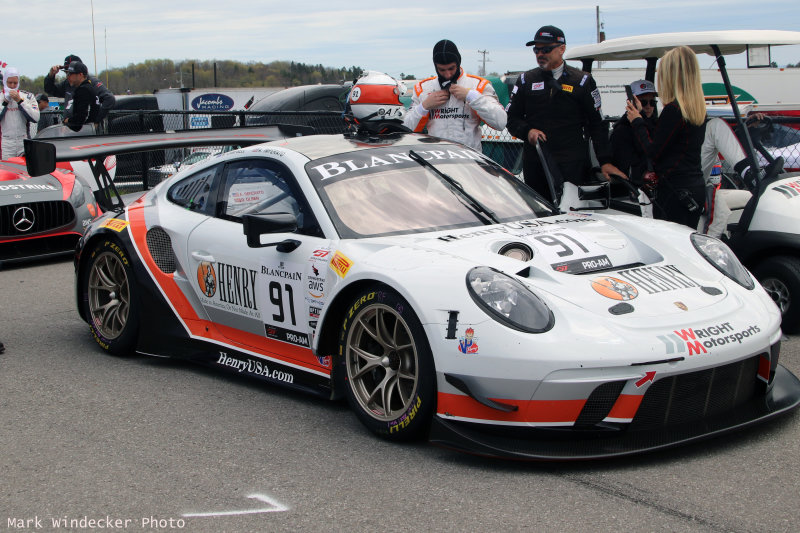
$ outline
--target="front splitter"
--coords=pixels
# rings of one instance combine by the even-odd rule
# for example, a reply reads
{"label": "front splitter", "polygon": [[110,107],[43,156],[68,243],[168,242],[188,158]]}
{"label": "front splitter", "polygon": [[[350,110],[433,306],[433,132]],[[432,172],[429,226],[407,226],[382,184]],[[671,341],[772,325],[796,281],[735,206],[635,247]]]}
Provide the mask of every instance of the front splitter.
{"label": "front splitter", "polygon": [[624,428],[617,430],[527,429],[517,429],[447,420],[438,416],[434,417],[429,439],[433,444],[468,453],[508,459],[539,461],[567,461],[617,457],[643,453],[667,448],[731,432],[764,422],[788,412],[800,405],[800,380],[782,365],[778,364],[770,391],[726,414],[690,423],[666,426],[656,430],[628,431]]}

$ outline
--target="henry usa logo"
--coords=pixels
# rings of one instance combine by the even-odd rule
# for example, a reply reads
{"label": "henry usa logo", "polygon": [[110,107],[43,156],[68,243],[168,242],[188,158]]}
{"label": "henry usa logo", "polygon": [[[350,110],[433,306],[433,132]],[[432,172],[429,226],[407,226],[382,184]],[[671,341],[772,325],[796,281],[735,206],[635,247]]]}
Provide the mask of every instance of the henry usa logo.
{"label": "henry usa logo", "polygon": [[217,280],[215,271],[212,264],[204,261],[198,265],[197,274],[197,279],[199,287],[204,295],[210,298],[215,295],[217,286]]}
{"label": "henry usa logo", "polygon": [[192,108],[199,111],[226,111],[231,109],[234,105],[233,99],[225,95],[213,93],[201,95],[193,99],[191,103]]}

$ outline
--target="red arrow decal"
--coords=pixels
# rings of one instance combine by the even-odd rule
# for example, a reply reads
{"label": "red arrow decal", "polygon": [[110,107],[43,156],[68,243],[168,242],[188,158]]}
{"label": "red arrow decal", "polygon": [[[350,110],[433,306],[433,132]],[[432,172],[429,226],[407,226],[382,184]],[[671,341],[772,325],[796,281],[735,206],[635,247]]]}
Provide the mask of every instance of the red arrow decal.
{"label": "red arrow decal", "polygon": [[646,372],[645,376],[635,383],[635,384],[637,388],[642,386],[646,383],[650,381],[653,381],[656,374],[655,370],[650,372]]}

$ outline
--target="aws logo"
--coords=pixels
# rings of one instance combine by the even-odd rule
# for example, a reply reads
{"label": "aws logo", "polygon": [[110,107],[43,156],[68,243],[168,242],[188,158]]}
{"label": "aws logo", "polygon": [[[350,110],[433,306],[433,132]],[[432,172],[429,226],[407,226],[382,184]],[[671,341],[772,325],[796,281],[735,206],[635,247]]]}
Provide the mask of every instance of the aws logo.
{"label": "aws logo", "polygon": [[204,295],[210,298],[215,295],[217,287],[217,280],[216,273],[212,264],[204,261],[198,265],[197,274],[197,279],[199,287]]}

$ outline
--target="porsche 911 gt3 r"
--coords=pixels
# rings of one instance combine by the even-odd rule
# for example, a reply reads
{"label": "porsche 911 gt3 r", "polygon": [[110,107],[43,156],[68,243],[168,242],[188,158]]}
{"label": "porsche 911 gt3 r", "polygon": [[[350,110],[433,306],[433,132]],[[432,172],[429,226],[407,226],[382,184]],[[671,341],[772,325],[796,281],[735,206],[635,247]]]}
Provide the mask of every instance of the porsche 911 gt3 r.
{"label": "porsche 911 gt3 r", "polygon": [[76,243],[91,220],[101,213],[88,184],[69,170],[61,168],[43,176],[31,177],[26,171],[24,159],[14,158],[10,161],[0,161],[0,263],[17,261],[63,254],[74,253]]}
{"label": "porsche 911 gt3 r", "polygon": [[184,358],[329,398],[346,397],[359,419],[375,433],[395,441],[422,437],[461,450],[496,456],[533,459],[566,459],[622,455],[674,445],[763,421],[799,405],[800,382],[780,364],[780,315],[775,305],[723,243],[672,223],[582,212],[559,214],[518,180],[481,155],[462,146],[426,136],[397,134],[386,136],[309,136],[240,149],[178,173],[126,208],[107,213],[88,228],[76,259],[78,308],[101,348],[114,354],[139,353]]}

